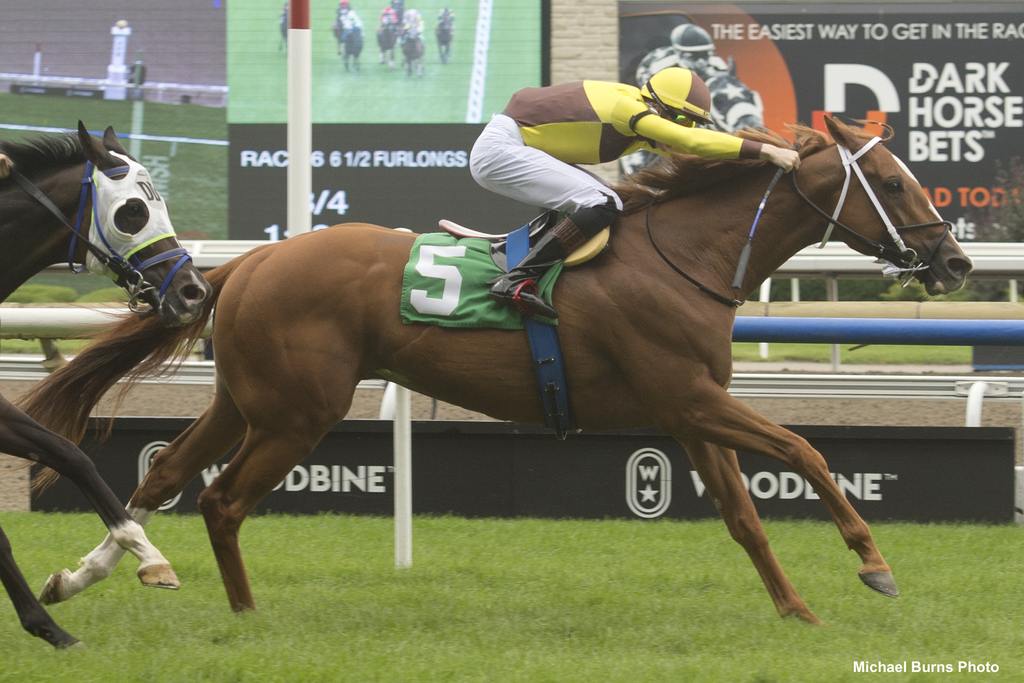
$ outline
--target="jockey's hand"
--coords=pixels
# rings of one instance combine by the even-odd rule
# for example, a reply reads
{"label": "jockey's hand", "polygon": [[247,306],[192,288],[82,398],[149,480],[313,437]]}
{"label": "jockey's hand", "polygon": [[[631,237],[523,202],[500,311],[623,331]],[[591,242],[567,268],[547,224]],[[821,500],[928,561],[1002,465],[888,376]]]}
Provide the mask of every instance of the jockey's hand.
{"label": "jockey's hand", "polygon": [[760,154],[761,159],[769,161],[788,172],[798,169],[801,161],[798,152],[794,150],[781,148],[770,144],[763,144]]}

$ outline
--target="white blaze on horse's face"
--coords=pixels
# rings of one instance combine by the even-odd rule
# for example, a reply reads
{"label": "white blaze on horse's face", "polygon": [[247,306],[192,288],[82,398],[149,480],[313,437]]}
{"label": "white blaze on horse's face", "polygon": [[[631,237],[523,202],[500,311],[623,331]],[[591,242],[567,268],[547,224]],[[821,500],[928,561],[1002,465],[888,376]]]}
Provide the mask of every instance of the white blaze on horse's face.
{"label": "white blaze on horse's face", "polygon": [[[908,175],[912,180],[920,186],[921,184],[908,167],[899,157],[890,151],[890,153],[893,158],[902,171]],[[941,216],[932,202],[929,197],[929,206],[932,213],[936,219],[940,221],[943,220]]]}
{"label": "white blaze on horse's face", "polygon": [[[127,166],[127,173],[119,179],[111,179],[98,169],[93,172],[92,181],[95,188],[93,199],[93,217],[89,240],[103,245],[126,260],[144,248],[165,238],[173,238],[175,234],[166,205],[154,186],[148,171],[142,165],[126,156],[115,152],[109,152]],[[134,234],[127,233],[118,229],[115,220],[115,213],[131,199],[142,201],[147,208],[149,217],[144,227]],[[90,252],[87,257],[87,266],[92,273],[104,273],[106,269]]]}

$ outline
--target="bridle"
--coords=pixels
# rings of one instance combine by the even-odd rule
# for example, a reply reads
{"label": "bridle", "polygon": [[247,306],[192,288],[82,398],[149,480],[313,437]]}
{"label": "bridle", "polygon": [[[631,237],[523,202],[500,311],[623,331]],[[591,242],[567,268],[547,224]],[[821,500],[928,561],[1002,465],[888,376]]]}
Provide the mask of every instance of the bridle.
{"label": "bridle", "polygon": [[[792,184],[798,196],[809,206],[829,221],[819,247],[826,245],[834,227],[838,227],[855,241],[865,246],[867,251],[891,266],[884,271],[897,277],[904,286],[920,271],[930,268],[935,254],[952,231],[952,223],[939,217],[934,221],[896,227],[892,222],[865,176],[858,161],[880,142],[882,138],[875,136],[854,153],[841,144],[836,144],[843,166],[845,177],[837,204],[831,215],[827,213],[805,194],[797,183],[796,172],[792,173]],[[874,240],[865,236],[838,220],[847,198],[851,180],[851,168],[886,228],[891,243]],[[914,249],[907,247],[902,238],[901,231],[932,227],[942,225],[947,228],[929,249],[926,258],[921,258]],[[912,177],[909,171],[898,158],[894,157],[900,167]]]}
{"label": "bridle", "polygon": [[[838,227],[854,240],[865,246],[867,252],[875,254],[878,260],[884,263],[883,273],[896,277],[905,287],[916,273],[930,267],[935,254],[953,230],[951,222],[939,218],[935,221],[895,227],[857,162],[882,139],[876,136],[854,153],[841,144],[835,143],[846,175],[836,207],[830,215],[806,195],[797,183],[797,170],[790,173],[794,189],[802,201],[829,221],[819,247],[823,247],[828,240],[834,227]],[[845,205],[851,180],[851,167],[886,228],[891,243],[874,240],[861,234],[838,219]],[[675,265],[660,248],[654,238],[650,217],[653,202],[646,207],[645,223],[648,238],[657,255],[674,271],[714,300],[731,307],[740,307],[746,300],[724,295],[710,288]],[[900,231],[932,227],[942,224],[947,228],[928,251],[926,258],[922,259],[914,249],[907,247],[900,235]],[[760,203],[746,243],[740,255],[733,286],[734,290],[740,290],[757,225],[771,192],[782,172],[780,168],[773,177]],[[898,158],[894,157],[901,168],[913,177]]]}
{"label": "bridle", "polygon": [[[68,254],[68,265],[72,272],[79,273],[84,269],[73,261],[79,240],[100,265],[110,271],[113,281],[129,295],[129,309],[137,313],[152,313],[158,311],[174,276],[191,258],[187,250],[180,246],[166,250],[144,260],[138,256],[138,252],[159,240],[174,237],[173,232],[134,246],[125,255],[119,254],[110,244],[99,216],[97,188],[92,175],[98,170],[91,161],[86,161],[74,226],[68,222],[63,213],[37,186],[14,168],[11,172],[11,176],[24,192],[34,199],[58,219],[72,233]],[[155,265],[174,258],[178,259],[165,276],[158,289],[145,280],[144,272]],[[91,199],[93,217],[90,225],[99,237],[102,247],[86,237],[82,232],[86,204]],[[131,168],[126,165],[100,171],[108,178],[127,174]]]}

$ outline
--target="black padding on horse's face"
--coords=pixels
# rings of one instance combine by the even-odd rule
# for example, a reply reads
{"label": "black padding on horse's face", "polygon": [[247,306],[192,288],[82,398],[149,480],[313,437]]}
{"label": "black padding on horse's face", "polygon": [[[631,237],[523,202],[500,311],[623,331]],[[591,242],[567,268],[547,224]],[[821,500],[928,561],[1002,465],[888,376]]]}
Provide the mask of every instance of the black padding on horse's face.
{"label": "black padding on horse's face", "polygon": [[116,210],[114,217],[115,226],[117,230],[127,234],[135,234],[142,230],[148,222],[150,217],[149,210],[145,202],[137,198],[130,198],[121,207]]}

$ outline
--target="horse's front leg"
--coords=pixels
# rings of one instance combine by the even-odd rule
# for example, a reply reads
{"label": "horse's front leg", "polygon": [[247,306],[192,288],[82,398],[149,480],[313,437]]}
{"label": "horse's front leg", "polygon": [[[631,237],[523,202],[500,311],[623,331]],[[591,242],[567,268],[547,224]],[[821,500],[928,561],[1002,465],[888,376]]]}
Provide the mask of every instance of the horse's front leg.
{"label": "horse's front leg", "polygon": [[888,596],[895,596],[899,593],[889,567],[876,545],[868,526],[844,496],[830,475],[825,458],[804,439],[765,418],[709,379],[692,384],[686,408],[680,417],[673,418],[671,433],[683,434],[735,450],[744,450],[763,454],[777,459],[808,480],[829,510],[847,546],[858,554],[863,564],[858,575],[866,585]]}
{"label": "horse's front leg", "polygon": [[128,514],[98,472],[93,462],[74,444],[46,429],[4,399],[0,398],[0,450],[16,456],[32,460],[51,468],[72,481],[80,489],[107,527],[112,541],[118,548],[131,552],[140,562],[138,576],[143,585],[177,589],[179,582],[169,562],[148,539],[141,525]]}
{"label": "horse's front leg", "polygon": [[32,593],[15,562],[9,540],[0,527],[0,580],[11,600],[23,629],[32,635],[43,639],[55,647],[60,648],[68,647],[78,642],[74,637],[62,629],[46,611]]}
{"label": "horse's front leg", "polygon": [[[158,453],[145,477],[133,495],[126,512],[144,527],[165,500],[175,497],[205,467],[214,462],[233,447],[244,432],[245,424],[227,390],[219,386],[210,407],[169,445]],[[125,551],[109,533],[103,541],[83,558],[78,568],[73,573],[66,569],[51,575],[41,597],[45,605],[67,600],[110,575],[123,557]]]}
{"label": "horse's front leg", "polygon": [[721,515],[733,539],[744,548],[762,579],[780,616],[795,616],[810,623],[820,623],[795,590],[772,551],[756,510],[748,492],[743,484],[735,452],[702,441],[689,440],[681,441]]}

